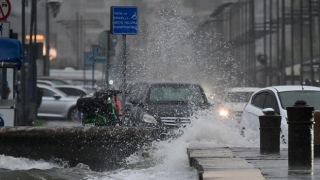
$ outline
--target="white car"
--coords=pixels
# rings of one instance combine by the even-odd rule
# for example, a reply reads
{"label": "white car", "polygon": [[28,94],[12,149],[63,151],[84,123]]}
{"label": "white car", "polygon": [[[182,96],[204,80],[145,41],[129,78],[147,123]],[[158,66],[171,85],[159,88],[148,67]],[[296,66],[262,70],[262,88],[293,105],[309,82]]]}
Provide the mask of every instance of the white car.
{"label": "white car", "polygon": [[53,87],[61,91],[67,95],[69,97],[73,96],[74,97],[83,97],[89,95],[89,92],[83,88],[75,86],[69,85],[57,85]]}
{"label": "white car", "polygon": [[233,119],[237,121],[238,122],[240,122],[241,116],[243,112],[243,110],[245,106],[249,101],[253,93],[260,90],[262,88],[250,87],[233,87],[235,88],[230,88],[225,94],[221,103],[218,109],[219,116],[224,120],[225,119]]}
{"label": "white car", "polygon": [[69,119],[74,121],[78,121],[79,119],[78,114],[78,110],[76,106],[77,100],[80,97],[69,97],[64,93],[57,89],[49,86],[43,85],[38,84],[37,86],[43,93],[42,101],[37,114],[38,117],[49,118],[58,118]]}
{"label": "white car", "polygon": [[281,124],[282,134],[287,137],[288,128],[287,121],[287,112],[286,108],[294,105],[296,101],[301,100],[305,100],[309,106],[313,107],[318,111],[320,108],[320,88],[311,86],[303,86],[299,85],[293,86],[290,85],[286,86],[276,86],[268,87],[264,88],[259,91],[254,93],[251,98],[250,101],[246,106],[243,112],[241,120],[241,125],[242,131],[245,135],[247,130],[254,132],[259,132],[259,116],[264,115],[262,110],[266,108],[272,108],[276,114],[282,116]]}
{"label": "white car", "polygon": [[37,80],[37,84],[51,86],[51,87],[55,86],[55,84],[49,81],[43,80]]}

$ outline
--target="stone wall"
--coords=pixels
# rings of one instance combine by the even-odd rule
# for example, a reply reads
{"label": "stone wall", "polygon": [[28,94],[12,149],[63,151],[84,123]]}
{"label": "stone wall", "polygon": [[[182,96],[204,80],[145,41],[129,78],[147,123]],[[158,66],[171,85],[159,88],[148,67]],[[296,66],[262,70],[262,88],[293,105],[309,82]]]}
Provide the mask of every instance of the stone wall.
{"label": "stone wall", "polygon": [[112,127],[2,127],[0,130],[0,154],[16,157],[23,157],[38,160],[42,159],[46,161],[55,162],[67,162],[69,166],[75,166],[80,163],[89,165],[92,170],[102,171],[116,168],[120,166],[124,159],[141,148],[151,139],[150,131],[142,128]]}

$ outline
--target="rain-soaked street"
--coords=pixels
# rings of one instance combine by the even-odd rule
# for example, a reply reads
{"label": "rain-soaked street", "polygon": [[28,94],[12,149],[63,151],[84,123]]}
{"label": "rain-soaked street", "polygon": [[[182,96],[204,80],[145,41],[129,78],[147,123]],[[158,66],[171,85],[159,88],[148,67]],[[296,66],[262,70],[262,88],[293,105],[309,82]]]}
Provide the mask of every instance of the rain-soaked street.
{"label": "rain-soaked street", "polygon": [[255,179],[320,179],[320,4],[320,0],[114,0],[0,0],[0,180],[168,180]]}

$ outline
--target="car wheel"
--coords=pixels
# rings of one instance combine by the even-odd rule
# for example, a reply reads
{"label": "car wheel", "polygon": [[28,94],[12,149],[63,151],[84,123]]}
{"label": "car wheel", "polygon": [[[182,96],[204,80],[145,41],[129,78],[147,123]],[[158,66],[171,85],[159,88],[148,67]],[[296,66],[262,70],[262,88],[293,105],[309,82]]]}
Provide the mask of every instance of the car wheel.
{"label": "car wheel", "polygon": [[77,108],[78,107],[74,107],[70,109],[68,115],[69,113],[68,118],[74,122],[80,122],[81,120],[79,117],[78,112],[79,112]]}

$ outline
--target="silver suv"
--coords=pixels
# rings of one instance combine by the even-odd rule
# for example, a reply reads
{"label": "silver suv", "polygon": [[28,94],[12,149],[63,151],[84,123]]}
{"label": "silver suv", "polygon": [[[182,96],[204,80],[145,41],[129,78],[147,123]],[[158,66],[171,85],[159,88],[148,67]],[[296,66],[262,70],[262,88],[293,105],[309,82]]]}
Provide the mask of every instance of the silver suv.
{"label": "silver suv", "polygon": [[38,87],[43,94],[42,101],[40,107],[38,108],[38,112],[37,116],[39,117],[46,118],[58,118],[69,119],[75,121],[79,121],[78,111],[76,105],[78,97],[69,97],[64,93],[57,89],[49,86],[43,85],[39,85],[38,83]]}

